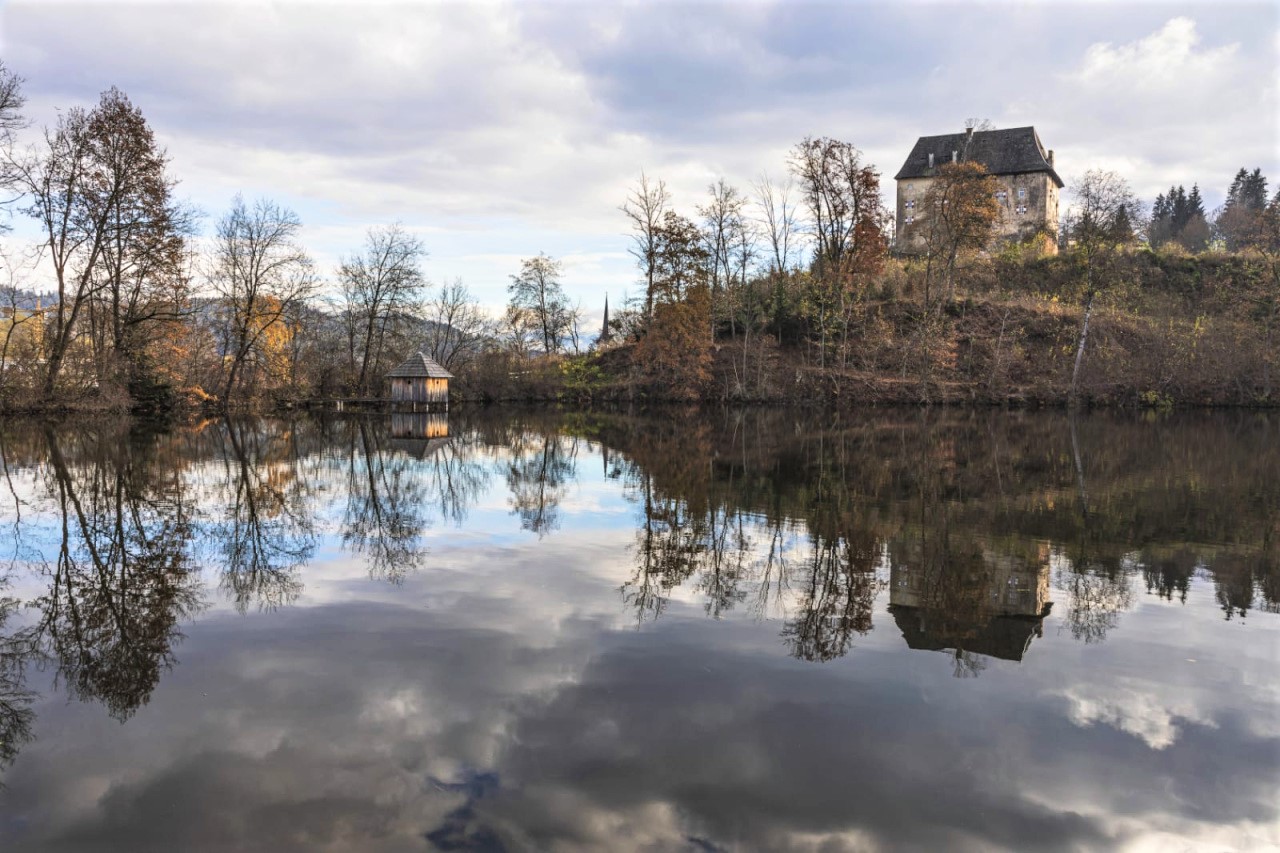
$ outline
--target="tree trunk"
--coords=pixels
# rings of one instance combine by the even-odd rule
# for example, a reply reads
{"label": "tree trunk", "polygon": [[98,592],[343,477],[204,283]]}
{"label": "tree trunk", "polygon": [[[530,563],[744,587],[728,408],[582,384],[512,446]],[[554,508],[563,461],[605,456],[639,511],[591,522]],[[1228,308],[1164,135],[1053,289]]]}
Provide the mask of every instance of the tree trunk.
{"label": "tree trunk", "polygon": [[370,355],[373,349],[374,331],[377,321],[377,310],[376,306],[366,315],[364,349],[362,355],[360,371],[357,382],[357,391],[363,395],[367,382]]}
{"label": "tree trunk", "polygon": [[1090,290],[1085,307],[1073,369],[1069,398],[1070,405],[1075,406],[1078,402],[1078,382],[1087,340],[1092,310],[1097,292]]}

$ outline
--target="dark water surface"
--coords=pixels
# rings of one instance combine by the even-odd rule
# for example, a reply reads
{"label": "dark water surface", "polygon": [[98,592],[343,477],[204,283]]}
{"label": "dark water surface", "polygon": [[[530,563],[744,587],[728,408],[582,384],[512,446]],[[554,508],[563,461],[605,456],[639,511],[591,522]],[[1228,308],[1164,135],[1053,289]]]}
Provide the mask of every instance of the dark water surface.
{"label": "dark water surface", "polygon": [[219,421],[165,432],[130,423],[0,422],[0,850],[1258,850],[1280,843],[1280,419],[1249,413],[1141,416],[881,411],[853,417],[751,412],[644,416],[485,412],[387,419]]}

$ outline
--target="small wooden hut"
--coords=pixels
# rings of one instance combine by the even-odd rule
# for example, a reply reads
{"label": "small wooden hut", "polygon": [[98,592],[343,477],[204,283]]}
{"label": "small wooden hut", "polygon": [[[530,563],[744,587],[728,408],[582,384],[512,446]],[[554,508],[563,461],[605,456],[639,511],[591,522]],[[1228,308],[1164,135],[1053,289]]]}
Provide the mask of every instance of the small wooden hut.
{"label": "small wooden hut", "polygon": [[439,408],[447,410],[449,395],[449,381],[453,376],[438,363],[423,353],[417,352],[387,374],[390,384],[391,400],[394,405],[408,404],[413,408]]}

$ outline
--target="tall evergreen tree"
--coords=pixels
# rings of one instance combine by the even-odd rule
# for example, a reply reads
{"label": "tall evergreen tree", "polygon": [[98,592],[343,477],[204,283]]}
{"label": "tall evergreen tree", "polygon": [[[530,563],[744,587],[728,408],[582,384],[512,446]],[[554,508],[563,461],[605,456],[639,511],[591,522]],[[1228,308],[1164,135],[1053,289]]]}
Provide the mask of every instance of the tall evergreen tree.
{"label": "tall evergreen tree", "polygon": [[1267,180],[1262,174],[1260,168],[1255,168],[1245,181],[1241,199],[1242,203],[1249,209],[1255,211],[1262,211],[1267,206]]}
{"label": "tall evergreen tree", "polygon": [[1228,189],[1226,201],[1215,219],[1215,229],[1225,243],[1228,250],[1236,251],[1249,244],[1252,236],[1267,205],[1267,181],[1258,167],[1251,173],[1245,168],[1240,168]]}
{"label": "tall evergreen tree", "polygon": [[1154,247],[1158,247],[1170,241],[1174,237],[1173,220],[1173,211],[1176,188],[1171,187],[1168,194],[1161,194],[1157,196],[1152,208],[1152,214],[1148,234],[1149,243]]}
{"label": "tall evergreen tree", "polygon": [[1175,188],[1171,188],[1172,206],[1172,235],[1175,239],[1186,225],[1190,217],[1187,193],[1181,184]]}
{"label": "tall evergreen tree", "polygon": [[1182,212],[1183,219],[1176,233],[1176,240],[1190,252],[1200,252],[1206,249],[1212,235],[1206,217],[1202,198],[1197,184],[1193,184],[1193,189],[1185,198],[1185,206]]}
{"label": "tall evergreen tree", "polygon": [[1194,184],[1192,190],[1187,199],[1187,222],[1197,216],[1204,218],[1205,214],[1202,197],[1198,188],[1198,184]]}

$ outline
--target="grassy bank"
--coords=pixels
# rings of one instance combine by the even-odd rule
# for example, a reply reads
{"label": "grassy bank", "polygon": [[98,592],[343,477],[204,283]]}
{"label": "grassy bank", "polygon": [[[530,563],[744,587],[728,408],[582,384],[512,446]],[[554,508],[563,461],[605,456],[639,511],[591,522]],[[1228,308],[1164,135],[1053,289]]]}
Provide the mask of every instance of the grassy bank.
{"label": "grassy bank", "polygon": [[[923,312],[918,301],[901,297],[868,301],[859,312],[845,358],[831,358],[810,342],[779,342],[775,336],[719,337],[711,348],[709,375],[696,387],[698,400],[827,406],[881,404],[1062,405],[1068,401],[1082,310],[1054,293],[1013,296],[986,294],[957,300],[934,312]],[[1158,310],[1146,299],[1143,309],[1102,311],[1095,316],[1080,376],[1080,401],[1101,406],[1274,406],[1278,402],[1274,386],[1275,355],[1255,322],[1227,311],[1178,311],[1168,302]],[[456,391],[462,399],[582,402],[672,401],[664,386],[649,381],[634,344],[625,343],[597,353],[536,360],[504,373],[500,364],[462,378]]]}

